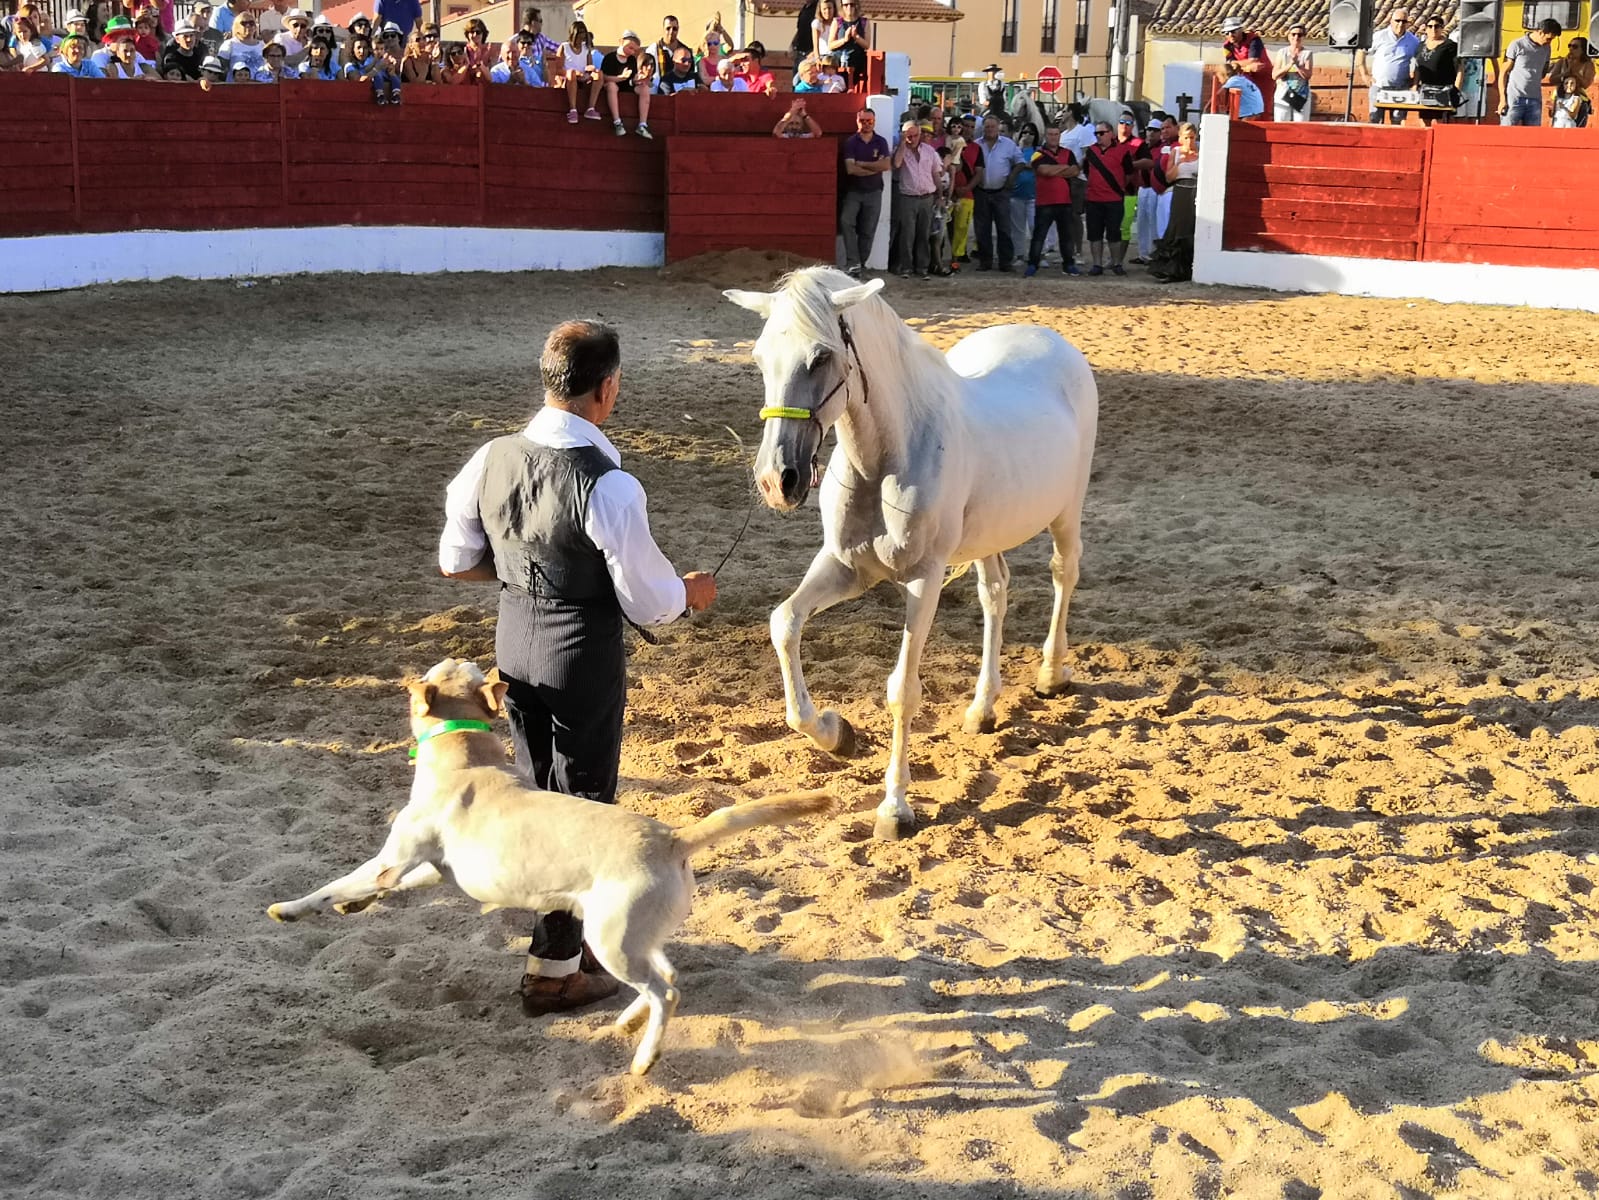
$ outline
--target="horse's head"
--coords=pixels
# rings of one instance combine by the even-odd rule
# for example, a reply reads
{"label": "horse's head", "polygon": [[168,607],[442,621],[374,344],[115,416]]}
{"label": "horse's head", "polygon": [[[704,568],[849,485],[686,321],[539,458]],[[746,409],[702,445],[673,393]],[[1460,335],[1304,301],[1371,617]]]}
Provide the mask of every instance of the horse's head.
{"label": "horse's head", "polygon": [[752,353],[764,379],[764,403],[760,414],[766,423],[754,470],[761,496],[770,508],[788,510],[799,506],[819,481],[821,444],[827,432],[842,416],[850,399],[850,376],[861,368],[840,313],[875,294],[882,286],[881,279],[859,284],[831,268],[812,268],[790,275],[774,293],[728,290],[723,294],[734,303],[760,315],[766,322]]}

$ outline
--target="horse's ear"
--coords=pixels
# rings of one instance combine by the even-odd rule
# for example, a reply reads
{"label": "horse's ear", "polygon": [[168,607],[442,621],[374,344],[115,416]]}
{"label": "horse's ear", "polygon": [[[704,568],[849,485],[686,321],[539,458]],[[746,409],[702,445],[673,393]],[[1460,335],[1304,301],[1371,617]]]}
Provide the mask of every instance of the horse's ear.
{"label": "horse's ear", "polygon": [[842,311],[869,298],[882,289],[884,282],[880,277],[861,284],[830,293],[830,300],[835,310]]}
{"label": "horse's ear", "polygon": [[760,316],[764,319],[769,317],[775,297],[771,293],[733,289],[728,289],[723,292],[724,297],[735,304]]}

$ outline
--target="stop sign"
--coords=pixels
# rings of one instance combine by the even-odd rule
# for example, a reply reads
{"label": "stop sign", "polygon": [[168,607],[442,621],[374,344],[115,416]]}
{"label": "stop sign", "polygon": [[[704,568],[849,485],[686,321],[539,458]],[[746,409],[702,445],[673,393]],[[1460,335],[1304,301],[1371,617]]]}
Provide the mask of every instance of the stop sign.
{"label": "stop sign", "polygon": [[1059,90],[1063,81],[1062,75],[1058,68],[1051,66],[1045,66],[1037,73],[1036,80],[1040,91],[1046,94],[1053,95]]}

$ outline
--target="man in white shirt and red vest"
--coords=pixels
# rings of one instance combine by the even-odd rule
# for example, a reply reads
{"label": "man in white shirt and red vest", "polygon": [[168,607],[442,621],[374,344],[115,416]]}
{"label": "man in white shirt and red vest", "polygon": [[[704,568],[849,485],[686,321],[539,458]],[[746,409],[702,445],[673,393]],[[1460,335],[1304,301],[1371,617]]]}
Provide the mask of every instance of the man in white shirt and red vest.
{"label": "man in white shirt and red vest", "polygon": [[[518,766],[537,787],[606,803],[615,802],[626,690],[623,620],[642,626],[669,623],[688,609],[703,610],[716,598],[715,579],[697,571],[679,577],[650,535],[643,488],[620,467],[620,455],[599,428],[614,412],[620,389],[620,346],[615,332],[599,322],[569,321],[551,331],[540,361],[545,403],[521,433],[493,440],[478,450],[448,487],[438,566],[445,577],[501,583],[496,651]],[[615,993],[618,985],[583,950],[581,920],[565,911],[541,914],[532,936],[521,992],[524,1010],[531,1016],[577,1008]]]}

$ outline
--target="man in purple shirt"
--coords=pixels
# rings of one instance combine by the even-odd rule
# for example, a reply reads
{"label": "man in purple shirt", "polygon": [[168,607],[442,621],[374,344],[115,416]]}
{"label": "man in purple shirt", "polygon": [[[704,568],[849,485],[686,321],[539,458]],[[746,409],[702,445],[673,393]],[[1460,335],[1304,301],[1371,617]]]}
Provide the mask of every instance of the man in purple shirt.
{"label": "man in purple shirt", "polygon": [[870,256],[881,209],[885,173],[892,168],[892,156],[887,142],[875,132],[875,114],[867,107],[857,113],[857,133],[844,142],[842,153],[846,175],[844,200],[840,218],[841,231],[845,249],[846,269],[852,277],[860,277]]}

